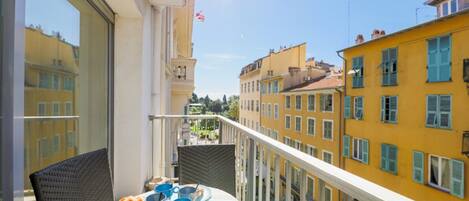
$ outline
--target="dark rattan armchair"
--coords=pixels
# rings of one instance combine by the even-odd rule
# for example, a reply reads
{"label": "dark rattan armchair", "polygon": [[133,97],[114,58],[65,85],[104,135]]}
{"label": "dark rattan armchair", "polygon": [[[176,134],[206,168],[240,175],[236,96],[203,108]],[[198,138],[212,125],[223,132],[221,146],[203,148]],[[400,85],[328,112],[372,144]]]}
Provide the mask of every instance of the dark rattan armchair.
{"label": "dark rattan armchair", "polygon": [[30,179],[32,184],[37,201],[85,201],[113,201],[114,199],[111,175],[107,151],[106,149],[102,149],[88,153],[87,153],[62,161],[30,175]]}
{"label": "dark rattan armchair", "polygon": [[178,147],[179,184],[194,184],[199,183],[203,185],[220,189],[234,196],[236,195],[235,186],[235,145],[229,144],[225,144],[221,145],[206,145],[182,146]]}

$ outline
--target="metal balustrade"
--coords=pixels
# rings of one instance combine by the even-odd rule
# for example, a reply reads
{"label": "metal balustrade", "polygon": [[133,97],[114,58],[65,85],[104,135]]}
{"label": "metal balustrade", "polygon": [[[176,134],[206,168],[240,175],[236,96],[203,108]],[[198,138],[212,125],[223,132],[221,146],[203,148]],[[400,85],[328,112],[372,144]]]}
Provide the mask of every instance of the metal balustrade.
{"label": "metal balustrade", "polygon": [[[153,176],[164,176],[171,177],[175,175],[173,166],[177,160],[177,145],[232,143],[236,145],[236,198],[241,201],[268,200],[278,201],[283,200],[290,201],[292,193],[292,180],[291,165],[300,170],[299,187],[299,197],[301,201],[306,201],[307,186],[307,174],[317,177],[321,184],[326,184],[335,188],[353,198],[362,201],[410,201],[411,199],[369,181],[300,151],[258,132],[244,126],[223,116],[215,115],[157,115],[149,117],[153,125]],[[285,161],[286,166],[285,183],[283,188],[281,177],[281,162]],[[200,137],[197,133],[202,133],[208,131],[213,133],[207,138]],[[281,191],[284,192],[281,198]]]}

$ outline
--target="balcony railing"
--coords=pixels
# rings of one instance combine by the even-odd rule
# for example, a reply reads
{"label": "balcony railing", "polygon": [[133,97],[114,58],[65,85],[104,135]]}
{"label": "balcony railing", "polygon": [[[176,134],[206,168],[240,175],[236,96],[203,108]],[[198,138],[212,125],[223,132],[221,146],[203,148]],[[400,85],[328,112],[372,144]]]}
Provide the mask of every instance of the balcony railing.
{"label": "balcony railing", "polygon": [[[410,201],[411,199],[378,185],[300,151],[224,117],[216,115],[158,115],[150,116],[153,126],[153,168],[153,176],[161,176],[174,177],[174,171],[173,165],[177,160],[177,145],[212,144],[236,144],[236,199],[241,200],[273,200],[278,201],[282,199],[289,201],[292,199],[292,190],[299,191],[299,199],[302,201],[306,200],[307,188],[307,174],[315,176],[322,182],[337,189],[353,198],[363,201]],[[300,170],[299,189],[292,189],[293,178],[291,170],[293,166]],[[281,175],[281,164],[286,164],[286,174]],[[284,180],[285,186],[283,186],[281,176]]]}

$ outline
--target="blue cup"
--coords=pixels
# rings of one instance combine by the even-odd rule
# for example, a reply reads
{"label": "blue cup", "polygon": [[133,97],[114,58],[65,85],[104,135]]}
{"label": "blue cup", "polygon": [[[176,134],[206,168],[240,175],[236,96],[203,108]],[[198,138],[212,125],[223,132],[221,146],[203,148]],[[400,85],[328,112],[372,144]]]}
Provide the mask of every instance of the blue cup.
{"label": "blue cup", "polygon": [[177,194],[178,192],[178,197],[181,198],[187,198],[191,200],[192,200],[195,192],[196,192],[196,188],[189,186],[185,186],[187,187],[182,187],[178,190]]}
{"label": "blue cup", "polygon": [[179,189],[179,187],[173,187],[173,184],[169,183],[164,183],[166,184],[161,184],[156,186],[154,190],[157,193],[162,193],[166,198],[170,198],[175,191]]}
{"label": "blue cup", "polygon": [[191,201],[191,199],[187,198],[178,198],[173,201]]}

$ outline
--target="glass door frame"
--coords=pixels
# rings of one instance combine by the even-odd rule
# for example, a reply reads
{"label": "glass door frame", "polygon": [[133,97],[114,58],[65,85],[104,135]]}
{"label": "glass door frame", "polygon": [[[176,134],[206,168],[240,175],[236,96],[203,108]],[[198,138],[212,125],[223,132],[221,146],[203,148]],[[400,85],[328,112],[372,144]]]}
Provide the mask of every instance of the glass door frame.
{"label": "glass door frame", "polygon": [[[2,15],[1,40],[1,74],[1,101],[0,116],[1,120],[0,147],[1,151],[0,164],[2,168],[0,173],[2,192],[0,199],[7,200],[15,200],[22,201],[24,197],[24,96],[25,70],[25,41],[24,37],[25,19],[25,0],[1,0]],[[104,0],[87,0],[103,17],[108,23],[109,36],[108,39],[108,107],[108,144],[109,156],[111,168],[113,167],[113,131],[114,123],[113,119],[114,109],[114,14]]]}

